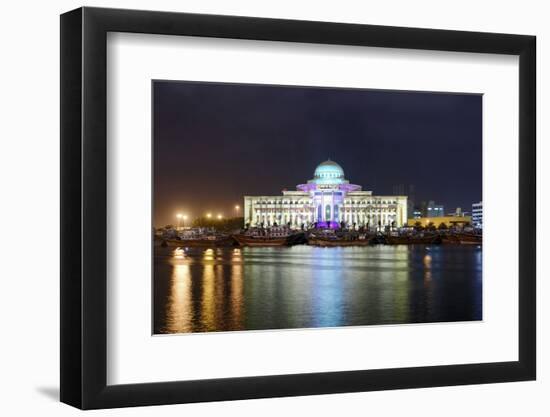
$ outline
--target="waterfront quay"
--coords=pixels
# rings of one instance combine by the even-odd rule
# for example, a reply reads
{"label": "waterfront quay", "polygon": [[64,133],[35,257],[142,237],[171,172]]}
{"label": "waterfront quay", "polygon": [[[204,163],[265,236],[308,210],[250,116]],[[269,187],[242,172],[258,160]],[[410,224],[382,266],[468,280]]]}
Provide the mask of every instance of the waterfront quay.
{"label": "waterfront quay", "polygon": [[285,226],[274,226],[263,228],[250,228],[226,232],[211,228],[191,228],[181,232],[173,230],[160,230],[155,235],[155,246],[168,247],[212,247],[253,246],[285,246],[304,245],[328,247],[348,246],[385,245],[443,244],[482,245],[482,234],[477,230],[465,228],[457,229],[435,230],[406,227],[384,232],[373,232],[362,229],[356,230],[343,229],[337,230],[328,228],[315,228],[297,231]]}

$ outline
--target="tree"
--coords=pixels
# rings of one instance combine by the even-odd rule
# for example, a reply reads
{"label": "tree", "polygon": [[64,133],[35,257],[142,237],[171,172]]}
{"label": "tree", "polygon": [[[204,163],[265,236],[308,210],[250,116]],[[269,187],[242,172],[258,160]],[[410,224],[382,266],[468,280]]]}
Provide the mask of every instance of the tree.
{"label": "tree", "polygon": [[448,225],[447,227],[446,223],[443,222],[439,224],[438,229],[438,230],[443,231],[448,229]]}

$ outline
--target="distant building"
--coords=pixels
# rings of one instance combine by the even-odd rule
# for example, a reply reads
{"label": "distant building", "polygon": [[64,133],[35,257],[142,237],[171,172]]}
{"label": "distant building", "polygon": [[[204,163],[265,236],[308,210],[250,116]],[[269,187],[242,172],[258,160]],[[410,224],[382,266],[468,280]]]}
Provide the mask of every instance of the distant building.
{"label": "distant building", "polygon": [[441,217],[445,216],[444,210],[444,206],[443,205],[435,204],[435,202],[431,201],[430,200],[427,206],[427,211],[426,216],[429,217]]}
{"label": "distant building", "polygon": [[470,214],[469,212],[466,212],[461,209],[461,207],[457,207],[454,212],[448,213],[447,216],[458,216],[458,217],[462,216],[466,216]]}
{"label": "distant building", "polygon": [[481,229],[483,226],[483,205],[481,201],[480,202],[472,204],[472,222],[474,227],[477,228]]}
{"label": "distant building", "polygon": [[387,226],[402,227],[407,221],[407,196],[383,196],[373,195],[371,191],[362,190],[361,185],[351,184],[344,176],[344,172],[341,166],[334,161],[328,160],[318,165],[314,173],[314,178],[303,184],[298,184],[295,191],[283,191],[282,195],[274,196],[244,196],[244,223],[253,226],[262,226],[287,225],[291,228],[296,229],[313,226],[332,228],[339,228],[342,224],[347,227],[358,227],[379,228]]}
{"label": "distant building", "polygon": [[413,209],[413,213],[411,217],[413,218],[428,217],[440,217],[445,216],[444,207],[443,205],[437,204],[431,200],[427,202],[424,201],[418,206]]}

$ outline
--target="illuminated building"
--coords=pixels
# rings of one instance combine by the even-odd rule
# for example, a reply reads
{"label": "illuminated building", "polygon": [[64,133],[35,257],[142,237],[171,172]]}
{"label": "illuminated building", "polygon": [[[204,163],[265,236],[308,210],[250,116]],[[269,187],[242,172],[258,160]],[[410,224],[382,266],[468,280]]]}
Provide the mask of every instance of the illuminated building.
{"label": "illuminated building", "polygon": [[477,228],[481,229],[483,226],[483,206],[482,202],[478,202],[480,203],[476,203],[472,204],[472,222],[474,227]]}
{"label": "illuminated building", "polygon": [[314,226],[321,227],[338,228],[343,225],[350,228],[366,227],[373,229],[388,226],[400,227],[407,222],[407,196],[374,196],[371,191],[363,191],[361,185],[351,184],[344,176],[344,171],[340,165],[330,159],[319,164],[315,170],[313,179],[297,186],[295,191],[283,191],[283,195],[275,196],[244,196],[244,219],[245,225],[256,227],[260,226],[287,225],[295,229]]}
{"label": "illuminated building", "polygon": [[444,206],[436,203],[431,200],[427,202],[423,201],[420,205],[415,207],[412,211],[412,216],[408,216],[416,219],[426,217],[440,217],[445,216],[444,210]]}

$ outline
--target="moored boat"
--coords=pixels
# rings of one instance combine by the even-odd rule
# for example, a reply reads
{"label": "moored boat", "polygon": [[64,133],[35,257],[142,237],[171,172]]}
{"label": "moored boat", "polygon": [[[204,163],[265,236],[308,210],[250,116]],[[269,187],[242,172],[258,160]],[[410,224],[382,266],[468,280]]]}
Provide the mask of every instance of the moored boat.
{"label": "moored boat", "polygon": [[460,244],[460,242],[455,234],[445,234],[441,236],[441,240],[442,244]]}
{"label": "moored boat", "polygon": [[223,236],[211,238],[208,237],[204,238],[182,239],[162,239],[160,246],[165,247],[209,247],[228,246],[232,246],[236,243],[231,236]]}
{"label": "moored boat", "polygon": [[403,244],[409,244],[410,240],[409,236],[405,235],[399,236],[392,236],[388,235],[384,237],[384,243],[392,245]]}
{"label": "moored boat", "polygon": [[236,234],[232,236],[237,242],[240,246],[283,246],[290,245],[289,236],[280,237],[260,236],[254,236],[243,234]]}
{"label": "moored boat", "polygon": [[385,236],[385,243],[390,245],[405,244],[437,244],[441,243],[441,237],[437,234],[430,234],[426,235],[405,235],[393,236],[389,235]]}
{"label": "moored boat", "polygon": [[442,235],[441,238],[443,244],[452,244],[473,245],[478,245],[482,244],[482,235],[477,234],[463,233],[453,233],[451,234]]}
{"label": "moored boat", "polygon": [[478,245],[482,244],[482,235],[473,234],[467,233],[458,233],[457,236],[459,243],[463,245]]}
{"label": "moored boat", "polygon": [[305,243],[305,234],[302,232],[297,233],[293,232],[288,228],[283,226],[275,226],[268,229],[260,228],[255,228],[247,230],[246,232],[232,235],[232,238],[241,246],[288,246],[301,243]]}
{"label": "moored boat", "polygon": [[354,246],[366,246],[371,244],[371,238],[357,239],[334,238],[322,237],[310,237],[308,240],[308,245],[324,247]]}

